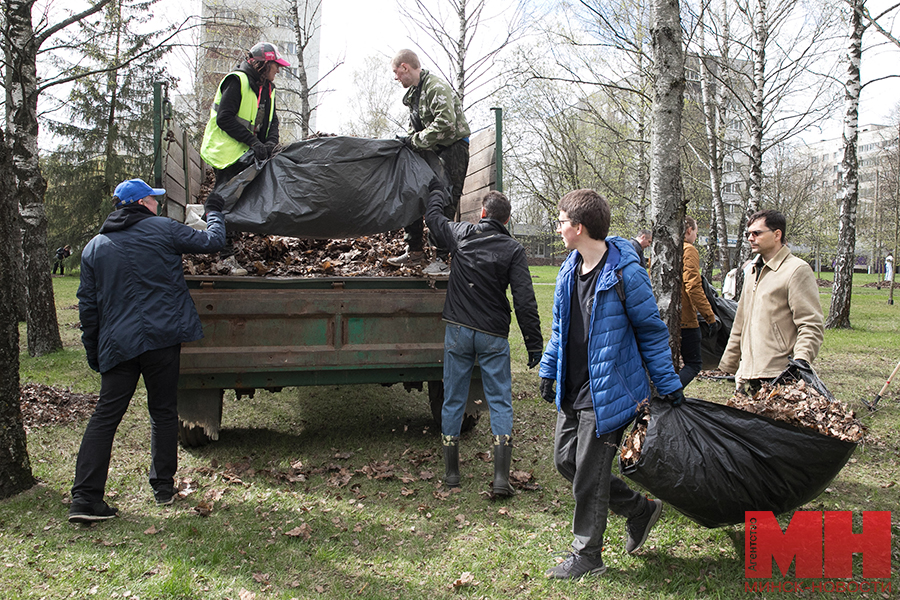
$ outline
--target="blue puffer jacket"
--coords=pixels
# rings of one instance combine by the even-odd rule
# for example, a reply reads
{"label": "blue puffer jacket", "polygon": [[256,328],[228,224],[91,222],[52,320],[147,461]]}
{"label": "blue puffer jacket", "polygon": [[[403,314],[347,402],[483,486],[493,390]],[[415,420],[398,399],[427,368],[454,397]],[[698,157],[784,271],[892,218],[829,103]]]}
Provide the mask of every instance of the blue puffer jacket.
{"label": "blue puffer jacket", "polygon": [[[669,394],[682,388],[673,367],[667,329],[660,317],[648,276],[630,242],[620,237],[609,237],[606,263],[597,280],[589,339],[589,356],[590,383],[598,436],[615,431],[635,418],[637,405],[650,394],[648,371],[659,394]],[[551,338],[540,363],[540,377],[557,380],[556,404],[559,410],[565,388],[566,358],[571,302],[579,256],[577,251],[570,254],[558,273],[554,300]],[[621,270],[627,313],[615,288],[617,270]]]}
{"label": "blue puffer jacket", "polygon": [[204,231],[195,230],[168,218],[155,216],[142,206],[129,205],[110,214],[99,233],[87,245],[82,253],[80,286],[77,293],[83,341],[89,366],[96,371],[104,373],[121,362],[134,358],[145,352],[203,338],[201,323],[183,276],[182,253],[214,253],[225,245],[225,231],[222,213],[213,211],[208,214],[208,229]]}

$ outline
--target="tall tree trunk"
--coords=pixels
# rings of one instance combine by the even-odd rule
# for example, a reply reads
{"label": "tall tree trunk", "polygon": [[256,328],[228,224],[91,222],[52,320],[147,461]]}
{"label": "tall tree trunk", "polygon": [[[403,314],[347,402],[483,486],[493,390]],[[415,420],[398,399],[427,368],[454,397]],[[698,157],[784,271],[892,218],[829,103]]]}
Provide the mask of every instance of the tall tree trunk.
{"label": "tall tree trunk", "polygon": [[850,312],[853,270],[855,259],[855,242],[859,187],[857,147],[858,135],[858,114],[861,85],[860,71],[862,47],[862,39],[866,26],[863,21],[866,0],[851,0],[850,29],[849,33],[847,79],[845,83],[845,103],[846,109],[843,134],[844,152],[842,163],[843,178],[841,192],[838,250],[830,310],[825,326],[830,329],[851,327],[849,316]]}
{"label": "tall tree trunk", "polygon": [[719,134],[718,111],[712,94],[709,69],[707,63],[708,58],[705,47],[705,23],[701,23],[700,30],[700,77],[703,112],[706,132],[708,161],[707,165],[712,196],[712,205],[709,235],[707,259],[704,270],[707,276],[711,276],[715,254],[720,253],[723,259],[722,264],[723,272],[727,272],[731,268],[728,264],[728,255],[727,251],[719,253],[720,242],[727,246],[727,237],[719,238],[718,223],[724,222],[724,204],[722,196],[722,163],[719,148],[718,132]]}
{"label": "tall tree trunk", "polygon": [[15,224],[15,228],[12,235],[9,239],[14,250],[12,258],[13,262],[13,268],[10,274],[10,279],[13,290],[12,301],[15,307],[15,313],[17,321],[24,322],[27,320],[27,295],[26,291],[23,246],[23,234],[21,222],[17,211]]}
{"label": "tall tree trunk", "polygon": [[290,0],[291,11],[294,19],[294,29],[297,47],[297,73],[301,106],[300,111],[301,139],[309,138],[310,132],[312,108],[310,98],[312,92],[307,73],[305,52],[311,40],[315,36],[317,14],[321,9],[321,0]]}
{"label": "tall tree trunk", "polygon": [[651,36],[654,82],[651,124],[651,148],[650,187],[653,230],[651,279],[661,315],[669,330],[674,364],[680,355],[680,328],[683,255],[682,245],[685,203],[681,173],[680,148],[683,102],[685,83],[679,0],[653,0],[651,10]]}
{"label": "tall tree trunk", "polygon": [[458,0],[458,13],[459,29],[456,44],[456,74],[457,92],[460,99],[460,104],[464,106],[466,75],[466,60],[468,17],[466,13],[466,0]]}
{"label": "tall tree trunk", "polygon": [[[17,317],[15,313],[15,295],[12,272],[16,264],[14,253],[18,251],[16,244],[0,243],[0,498],[6,498],[32,487],[35,483],[30,465],[19,399],[19,341]],[[15,185],[9,151],[6,145],[2,129],[0,129],[0,240],[10,240],[19,236],[18,212]]]}
{"label": "tall tree trunk", "polygon": [[43,203],[46,184],[40,169],[37,140],[38,136],[37,104],[38,96],[36,65],[38,47],[31,21],[31,12],[34,0],[6,0],[6,11],[9,53],[12,59],[7,65],[7,84],[6,88],[8,124],[11,140],[13,171],[15,175],[24,233],[23,246],[27,302],[27,337],[29,355],[40,356],[62,349],[56,313],[51,276],[51,267],[47,244],[47,221]]}

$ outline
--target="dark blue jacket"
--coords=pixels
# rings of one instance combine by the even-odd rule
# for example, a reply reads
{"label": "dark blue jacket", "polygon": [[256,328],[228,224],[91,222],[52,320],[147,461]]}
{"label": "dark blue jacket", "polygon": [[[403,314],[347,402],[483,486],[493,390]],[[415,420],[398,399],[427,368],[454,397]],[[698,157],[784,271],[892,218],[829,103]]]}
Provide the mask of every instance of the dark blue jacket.
{"label": "dark blue jacket", "polygon": [[[676,391],[682,387],[673,367],[667,327],[661,319],[646,270],[640,266],[639,259],[630,242],[620,237],[609,237],[606,263],[597,279],[588,342],[590,384],[598,436],[615,431],[635,418],[638,404],[651,394],[647,373],[662,396]],[[558,273],[554,300],[551,338],[540,363],[540,377],[557,380],[557,406],[559,410],[565,388],[566,360],[565,352],[568,340],[571,301],[578,262],[578,251],[570,254]],[[625,299],[624,306],[616,290],[617,270],[621,270]]]}
{"label": "dark blue jacket", "polygon": [[209,212],[207,231],[198,231],[165,217],[157,217],[141,205],[132,204],[115,211],[109,216],[100,231],[82,251],[80,285],[77,293],[83,341],[89,366],[102,373],[145,352],[199,339],[203,336],[201,324],[183,275],[182,253],[214,253],[225,245],[225,231],[222,213]]}

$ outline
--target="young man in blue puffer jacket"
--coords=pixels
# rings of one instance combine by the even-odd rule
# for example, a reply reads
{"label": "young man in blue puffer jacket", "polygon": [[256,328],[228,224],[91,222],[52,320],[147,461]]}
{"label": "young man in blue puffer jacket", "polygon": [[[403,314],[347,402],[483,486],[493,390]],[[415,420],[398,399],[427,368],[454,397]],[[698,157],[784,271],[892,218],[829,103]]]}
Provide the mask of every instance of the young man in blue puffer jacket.
{"label": "young man in blue puffer jacket", "polygon": [[558,411],[554,455],[557,470],[571,483],[576,503],[573,519],[573,551],[566,560],[546,572],[550,578],[577,579],[588,573],[599,575],[606,571],[601,555],[609,509],[627,518],[626,552],[633,553],[643,545],[662,511],[662,501],[645,499],[612,474],[612,462],[625,429],[637,415],[638,405],[650,395],[648,372],[658,392],[677,405],[683,400],[682,387],[673,367],[667,329],[660,317],[647,273],[642,267],[630,241],[617,237],[607,238],[610,221],[610,207],[606,200],[593,190],[576,190],[561,198],[557,231],[571,253],[559,271],[555,292],[551,338],[540,364],[541,394],[546,401],[556,403]]}

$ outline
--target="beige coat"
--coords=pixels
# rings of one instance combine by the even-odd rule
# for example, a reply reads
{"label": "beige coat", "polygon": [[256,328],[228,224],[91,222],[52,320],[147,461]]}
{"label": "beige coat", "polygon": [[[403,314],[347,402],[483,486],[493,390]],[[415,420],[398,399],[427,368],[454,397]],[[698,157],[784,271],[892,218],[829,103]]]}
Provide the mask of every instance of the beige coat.
{"label": "beige coat", "polygon": [[711,324],[716,321],[715,314],[704,292],[700,270],[699,252],[693,244],[683,242],[683,274],[681,328],[699,328],[697,313],[701,313],[707,323]]}
{"label": "beige coat", "polygon": [[753,379],[767,379],[779,375],[787,366],[789,358],[801,359],[811,363],[816,358],[824,337],[824,319],[817,285],[813,271],[805,261],[792,255],[785,244],[767,264],[760,256],[745,280],[729,340],[718,369],[735,374],[738,381]]}

